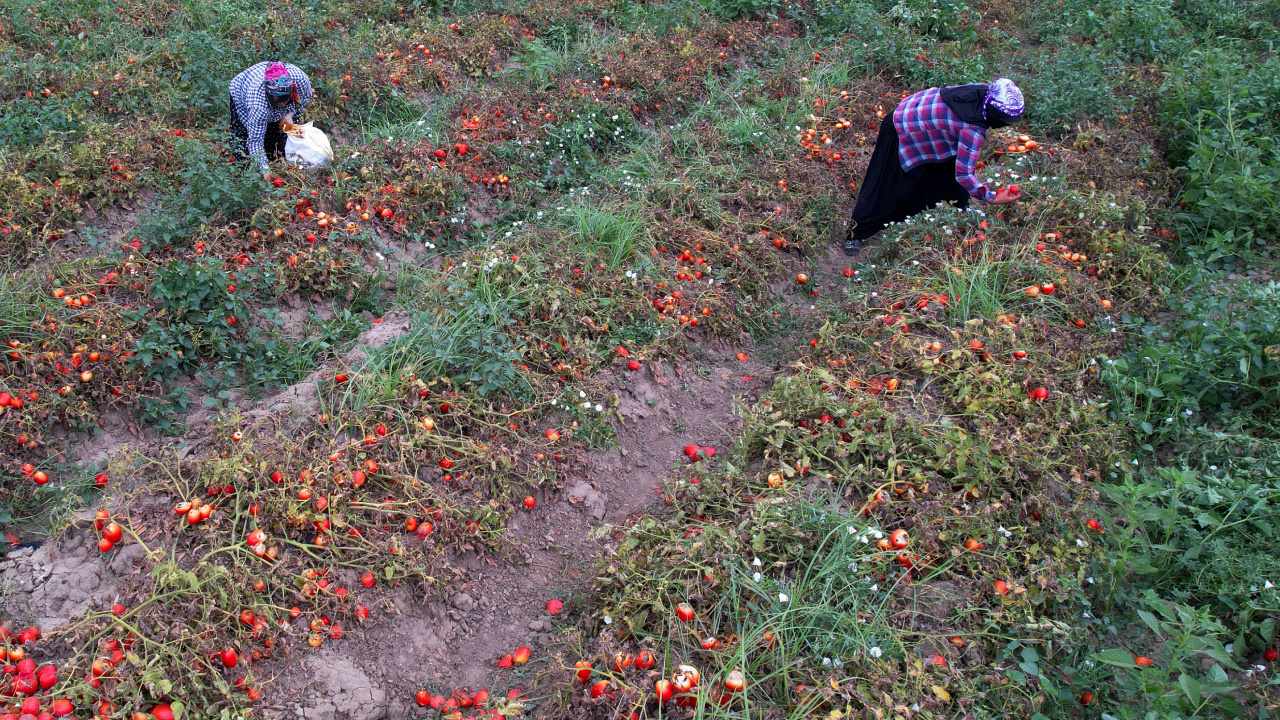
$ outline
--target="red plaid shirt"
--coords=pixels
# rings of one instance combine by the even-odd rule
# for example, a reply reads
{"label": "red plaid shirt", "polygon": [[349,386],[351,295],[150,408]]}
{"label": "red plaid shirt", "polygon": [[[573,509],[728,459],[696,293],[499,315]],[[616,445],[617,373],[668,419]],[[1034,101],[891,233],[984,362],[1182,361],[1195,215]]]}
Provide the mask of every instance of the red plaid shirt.
{"label": "red plaid shirt", "polygon": [[920,163],[940,161],[956,156],[956,180],[974,197],[990,202],[996,195],[975,177],[975,168],[987,129],[963,121],[945,104],[940,95],[940,88],[931,88],[910,96],[901,103],[893,113],[894,124],[900,138],[899,155],[901,167],[908,171]]}

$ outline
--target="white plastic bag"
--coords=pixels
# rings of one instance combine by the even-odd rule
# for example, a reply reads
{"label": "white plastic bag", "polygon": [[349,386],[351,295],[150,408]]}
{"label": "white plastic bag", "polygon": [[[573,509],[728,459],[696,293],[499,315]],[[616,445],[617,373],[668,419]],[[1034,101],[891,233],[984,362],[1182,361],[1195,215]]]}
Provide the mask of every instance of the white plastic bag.
{"label": "white plastic bag", "polygon": [[323,131],[313,127],[311,122],[300,125],[292,125],[286,141],[285,152],[286,159],[293,164],[305,167],[322,167],[327,165],[332,161],[333,155],[329,139]]}

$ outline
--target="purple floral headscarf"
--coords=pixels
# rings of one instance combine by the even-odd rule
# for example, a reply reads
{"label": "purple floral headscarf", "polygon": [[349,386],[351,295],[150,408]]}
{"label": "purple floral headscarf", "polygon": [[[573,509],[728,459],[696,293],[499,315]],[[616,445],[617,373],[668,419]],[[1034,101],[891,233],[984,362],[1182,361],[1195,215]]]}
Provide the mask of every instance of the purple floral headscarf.
{"label": "purple floral headscarf", "polygon": [[990,85],[983,103],[983,114],[986,118],[987,106],[993,106],[1002,113],[1012,118],[1020,117],[1026,107],[1022,92],[1014,82],[1006,78],[998,78]]}

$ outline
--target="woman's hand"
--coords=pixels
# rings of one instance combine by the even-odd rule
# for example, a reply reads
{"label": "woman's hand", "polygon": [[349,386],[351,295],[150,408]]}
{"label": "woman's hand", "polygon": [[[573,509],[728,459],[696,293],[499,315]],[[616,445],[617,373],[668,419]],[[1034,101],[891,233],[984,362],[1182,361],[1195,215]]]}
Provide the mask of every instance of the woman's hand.
{"label": "woman's hand", "polygon": [[997,191],[996,196],[991,202],[991,204],[998,205],[1008,204],[1014,202],[1020,198],[1020,188],[1014,184],[1006,188],[1003,188]]}

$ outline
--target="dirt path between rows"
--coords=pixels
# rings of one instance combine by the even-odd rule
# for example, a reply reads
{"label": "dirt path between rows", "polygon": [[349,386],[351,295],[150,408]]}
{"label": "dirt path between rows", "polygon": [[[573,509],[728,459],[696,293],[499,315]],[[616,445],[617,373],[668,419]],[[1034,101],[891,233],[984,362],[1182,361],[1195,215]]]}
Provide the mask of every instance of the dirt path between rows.
{"label": "dirt path between rows", "polygon": [[408,592],[388,593],[374,609],[376,622],[289,668],[269,692],[268,716],[314,720],[404,718],[411,712],[414,692],[423,687],[442,694],[457,688],[504,687],[526,683],[530,670],[501,670],[496,661],[523,645],[533,649],[532,672],[543,668],[544,648],[555,642],[557,628],[578,620],[567,612],[555,617],[547,613],[546,602],[591,589],[593,559],[600,546],[591,534],[605,524],[622,524],[648,510],[660,509],[663,479],[684,460],[683,445],[726,445],[739,422],[733,407],[735,397],[752,396],[768,386],[770,369],[725,352],[698,364],[647,364],[639,373],[622,371],[599,378],[620,400],[616,447],[585,452],[572,465],[580,470],[564,479],[564,492],[543,494],[536,509],[513,516],[506,531],[524,560],[510,561],[468,553],[448,558],[451,577],[447,596],[414,597]]}

